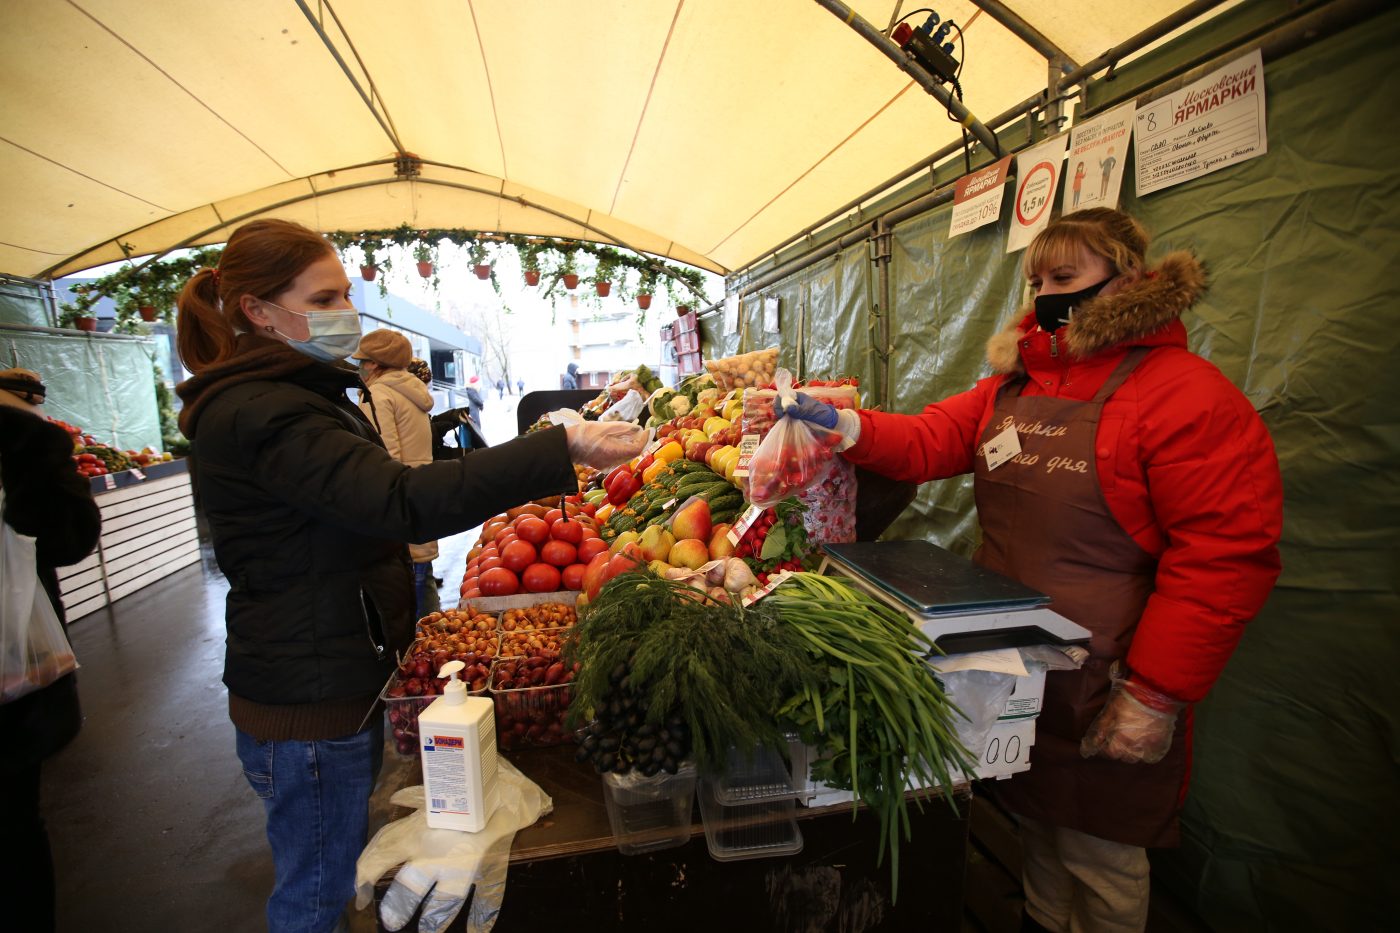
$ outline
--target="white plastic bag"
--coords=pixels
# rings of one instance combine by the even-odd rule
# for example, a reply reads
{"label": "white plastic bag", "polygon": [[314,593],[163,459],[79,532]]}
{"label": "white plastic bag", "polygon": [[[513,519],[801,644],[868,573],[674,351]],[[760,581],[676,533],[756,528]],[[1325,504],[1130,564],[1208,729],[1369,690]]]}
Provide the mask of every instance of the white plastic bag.
{"label": "white plastic bag", "polygon": [[630,389],[623,398],[613,404],[597,419],[602,422],[615,421],[634,422],[644,409],[646,402],[645,397],[635,389]]}
{"label": "white plastic bag", "polygon": [[[6,703],[46,686],[78,668],[77,662],[48,596],[38,580],[34,538],[21,535],[6,523],[0,522],[4,529],[0,531],[0,703]],[[4,508],[4,492],[0,489],[0,515]]]}

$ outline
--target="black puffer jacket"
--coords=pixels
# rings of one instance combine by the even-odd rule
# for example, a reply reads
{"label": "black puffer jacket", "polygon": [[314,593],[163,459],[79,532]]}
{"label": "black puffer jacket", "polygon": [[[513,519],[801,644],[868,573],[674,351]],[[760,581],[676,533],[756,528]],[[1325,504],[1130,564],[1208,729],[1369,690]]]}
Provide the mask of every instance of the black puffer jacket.
{"label": "black puffer jacket", "polygon": [[[81,561],[95,548],[100,532],[100,517],[87,480],[78,474],[72,462],[73,443],[66,431],[29,412],[0,405],[0,479],[6,494],[4,519],[16,532],[36,539],[37,573],[61,621],[64,617],[55,568]],[[81,721],[75,674],[68,674],[50,685],[0,706],[0,739],[5,751],[0,757],[0,773],[10,773],[31,766],[60,749],[78,732]]]}
{"label": "black puffer jacket", "polygon": [[210,524],[217,560],[229,580],[225,682],[232,694],[259,704],[314,704],[373,695],[389,676],[393,654],[411,641],[414,598],[406,542],[420,542],[470,529],[493,514],[532,498],[572,489],[576,483],[562,430],[544,432],[461,459],[409,468],[391,459],[361,411],[348,400],[344,390],[363,385],[349,368],[317,363],[278,342],[245,334],[234,357],[179,386],[187,407],[180,421],[193,446],[200,504]]}

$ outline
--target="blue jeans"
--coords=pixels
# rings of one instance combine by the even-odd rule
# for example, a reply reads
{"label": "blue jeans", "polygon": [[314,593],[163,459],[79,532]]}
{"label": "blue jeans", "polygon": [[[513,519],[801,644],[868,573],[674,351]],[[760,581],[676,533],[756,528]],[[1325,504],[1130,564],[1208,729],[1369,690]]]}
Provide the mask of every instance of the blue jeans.
{"label": "blue jeans", "polygon": [[354,891],[355,864],[367,841],[368,803],[382,761],[383,716],[373,716],[371,725],[360,733],[336,739],[313,741],[260,741],[236,729],[236,747],[247,781],[266,806],[266,830],[274,861],[275,885],[266,907],[269,933],[322,933],[334,929]]}

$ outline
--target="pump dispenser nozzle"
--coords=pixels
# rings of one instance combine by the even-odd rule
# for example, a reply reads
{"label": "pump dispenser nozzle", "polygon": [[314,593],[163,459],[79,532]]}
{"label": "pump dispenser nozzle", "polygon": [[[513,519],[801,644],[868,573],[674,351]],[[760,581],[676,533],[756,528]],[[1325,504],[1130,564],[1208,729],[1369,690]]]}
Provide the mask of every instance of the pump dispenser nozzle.
{"label": "pump dispenser nozzle", "polygon": [[467,694],[466,684],[458,679],[457,674],[465,668],[464,662],[457,660],[445,662],[438,675],[439,678],[449,678],[449,682],[445,685],[443,696],[448,705],[459,705],[465,702]]}

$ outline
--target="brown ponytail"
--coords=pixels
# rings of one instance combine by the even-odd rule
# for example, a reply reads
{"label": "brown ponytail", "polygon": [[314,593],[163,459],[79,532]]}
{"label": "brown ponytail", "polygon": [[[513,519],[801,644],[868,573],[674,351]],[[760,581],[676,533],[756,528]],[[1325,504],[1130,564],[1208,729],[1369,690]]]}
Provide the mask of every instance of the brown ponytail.
{"label": "brown ponytail", "polygon": [[195,273],[183,287],[177,299],[177,348],[184,366],[192,372],[198,374],[209,366],[232,356],[236,337],[234,329],[219,307],[215,269],[204,268]]}
{"label": "brown ponytail", "polygon": [[254,330],[239,306],[243,294],[270,300],[290,287],[295,278],[311,264],[335,252],[329,241],[313,230],[288,220],[254,220],[237,228],[230,237],[216,269],[201,269],[190,278],[178,297],[177,348],[184,365],[195,374],[234,356],[237,335]]}

